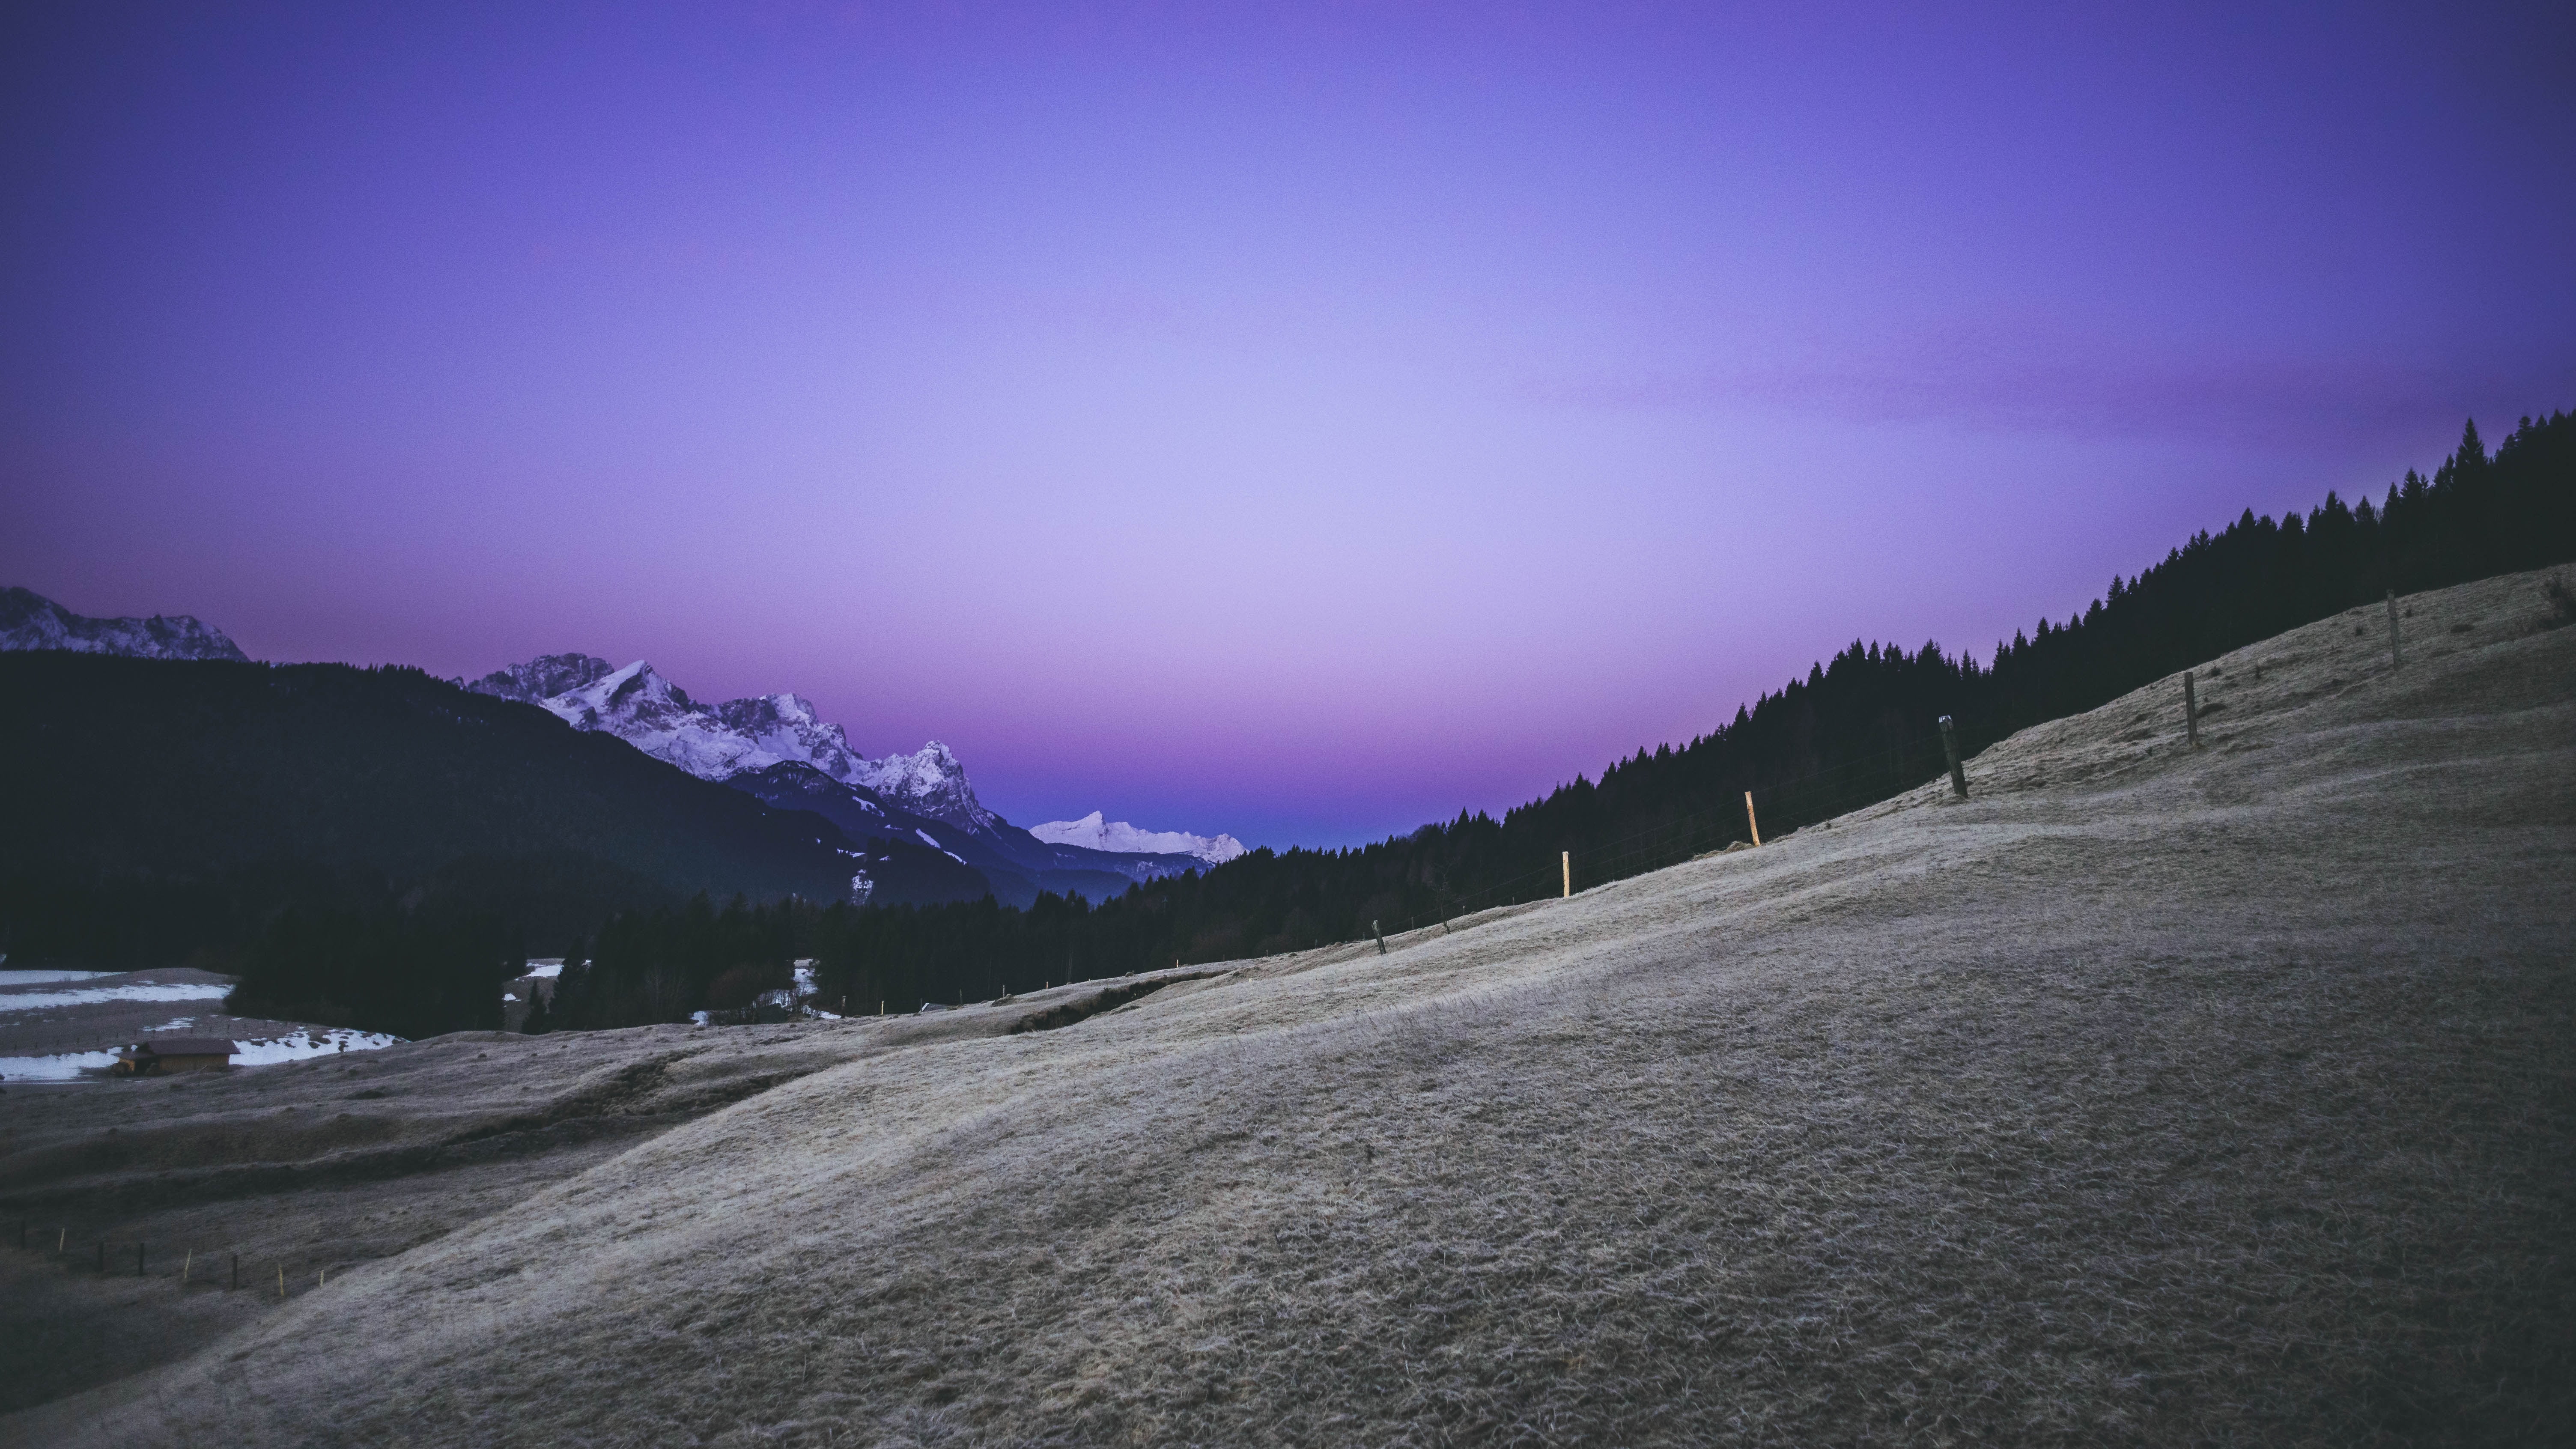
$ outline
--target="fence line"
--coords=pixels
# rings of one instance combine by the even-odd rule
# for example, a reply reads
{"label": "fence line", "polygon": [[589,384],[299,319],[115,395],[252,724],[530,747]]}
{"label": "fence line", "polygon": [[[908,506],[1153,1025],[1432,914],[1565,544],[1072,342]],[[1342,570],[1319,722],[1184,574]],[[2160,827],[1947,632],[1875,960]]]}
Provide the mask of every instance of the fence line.
{"label": "fence line", "polygon": [[[1938,736],[1852,759],[1800,776],[1753,786],[1750,792],[1771,820],[1773,838],[1895,796],[1947,772],[1947,752]],[[1573,852],[1589,885],[1603,884],[1689,859],[1703,849],[1741,838],[1733,805],[1697,811]],[[1553,864],[1496,882],[1465,895],[1444,900],[1436,913],[1420,912],[1405,918],[1399,930],[1413,929],[1478,911],[1546,897],[1559,872]],[[1963,736],[1958,747],[1963,758],[1984,747]],[[1660,837],[1675,843],[1635,845]],[[1829,783],[1843,786],[1826,794],[1818,791]],[[1872,772],[1865,784],[1854,779],[1865,771]]]}
{"label": "fence line", "polygon": [[192,1244],[176,1248],[181,1258],[175,1273],[168,1268],[168,1247],[157,1265],[149,1258],[149,1244],[142,1241],[118,1242],[106,1237],[72,1239],[66,1226],[54,1225],[38,1229],[31,1219],[20,1217],[11,1240],[22,1252],[40,1253],[68,1271],[88,1271],[99,1277],[162,1277],[184,1292],[202,1286],[211,1291],[249,1291],[281,1300],[326,1285],[330,1264],[310,1265],[311,1283],[302,1281],[309,1269],[296,1269],[291,1275],[284,1259],[255,1261],[246,1275],[240,1253],[200,1251]]}

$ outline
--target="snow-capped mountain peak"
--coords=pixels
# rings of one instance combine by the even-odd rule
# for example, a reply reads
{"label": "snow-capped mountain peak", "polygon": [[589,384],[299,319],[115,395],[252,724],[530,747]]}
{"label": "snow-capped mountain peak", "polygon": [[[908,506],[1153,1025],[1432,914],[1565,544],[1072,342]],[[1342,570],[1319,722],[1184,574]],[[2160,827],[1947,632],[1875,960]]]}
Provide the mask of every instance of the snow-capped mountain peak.
{"label": "snow-capped mountain peak", "polygon": [[52,650],[174,660],[220,660],[247,662],[247,656],[220,630],[190,615],[107,618],[80,616],[25,587],[0,588],[0,651]]}
{"label": "snow-capped mountain peak", "polygon": [[934,739],[913,755],[891,755],[877,761],[862,761],[860,773],[843,777],[911,810],[975,828],[990,826],[997,817],[979,806],[962,764],[945,744]]}
{"label": "snow-capped mountain peak", "polygon": [[1126,822],[1105,822],[1103,812],[1095,811],[1079,820],[1052,822],[1030,827],[1030,833],[1043,841],[1116,853],[1190,854],[1215,866],[1244,854],[1247,849],[1231,835],[1221,834],[1212,838],[1179,831],[1145,831]]}
{"label": "snow-capped mountain peak", "polygon": [[804,763],[843,783],[867,788],[900,808],[974,830],[991,828],[999,819],[979,805],[961,763],[944,744],[933,740],[919,752],[870,760],[851,749],[841,726],[823,721],[810,701],[792,691],[703,705],[642,660],[616,669],[594,655],[561,653],[496,671],[468,686],[479,692],[534,702],[580,729],[612,733],[650,754],[707,779],[718,780],[788,762]]}

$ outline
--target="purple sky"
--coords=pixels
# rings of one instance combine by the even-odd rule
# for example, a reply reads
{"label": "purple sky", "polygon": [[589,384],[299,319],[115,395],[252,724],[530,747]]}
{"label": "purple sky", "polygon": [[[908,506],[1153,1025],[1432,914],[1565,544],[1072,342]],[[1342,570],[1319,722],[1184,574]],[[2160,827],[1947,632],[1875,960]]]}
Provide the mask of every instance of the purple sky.
{"label": "purple sky", "polygon": [[2576,12],[2040,8],[1939,22],[1866,11],[1560,6],[525,5],[12,8],[0,25],[0,574],[89,614],[198,613],[261,658],[407,662],[455,675],[567,648],[653,663],[701,697],[798,689],[872,754],[948,740],[991,805],[1023,824],[1088,812],[1278,844],[1347,844],[1468,808],[1502,809],[1643,744],[1689,737],[1856,636],[1988,650],[2043,611],[2062,616],[2199,527],[2369,488],[2438,459],[2473,412],[2492,441],[2523,414],[2576,405]]}

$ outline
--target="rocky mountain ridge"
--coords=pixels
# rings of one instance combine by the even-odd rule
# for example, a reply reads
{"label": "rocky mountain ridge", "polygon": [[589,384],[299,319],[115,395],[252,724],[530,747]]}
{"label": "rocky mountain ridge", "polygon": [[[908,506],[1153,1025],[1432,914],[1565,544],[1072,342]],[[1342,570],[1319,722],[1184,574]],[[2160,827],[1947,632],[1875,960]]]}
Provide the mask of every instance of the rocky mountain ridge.
{"label": "rocky mountain ridge", "polygon": [[536,704],[581,729],[610,733],[701,778],[719,781],[784,763],[801,763],[909,811],[971,830],[990,830],[999,820],[976,799],[963,766],[943,743],[933,740],[912,755],[892,754],[874,761],[851,749],[841,726],[820,720],[811,702],[791,692],[705,704],[640,660],[619,668],[596,656],[558,653],[496,671],[466,685],[475,692]]}
{"label": "rocky mountain ridge", "polygon": [[916,752],[871,759],[851,748],[842,726],[822,720],[812,702],[792,692],[705,703],[640,659],[621,668],[598,656],[574,653],[541,656],[465,684],[475,692],[536,705],[584,731],[607,733],[703,779],[725,783],[779,807],[819,812],[860,839],[875,836],[922,844],[980,872],[1006,904],[1027,905],[1043,890],[1102,899],[1135,884],[1206,867],[1244,853],[1238,840],[1104,824],[1098,812],[1080,822],[1057,822],[1045,836],[1015,826],[981,805],[955,752],[935,739]]}
{"label": "rocky mountain ridge", "polygon": [[0,651],[34,651],[49,650],[171,660],[222,660],[247,663],[247,656],[220,630],[190,615],[96,618],[77,614],[26,588],[0,587]]}

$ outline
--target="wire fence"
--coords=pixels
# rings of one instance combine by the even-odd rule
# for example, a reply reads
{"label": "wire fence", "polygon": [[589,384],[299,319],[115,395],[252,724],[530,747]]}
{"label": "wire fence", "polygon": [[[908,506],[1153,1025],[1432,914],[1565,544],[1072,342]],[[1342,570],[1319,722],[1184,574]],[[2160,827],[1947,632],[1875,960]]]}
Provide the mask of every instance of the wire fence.
{"label": "wire fence", "polygon": [[15,1223],[12,1241],[21,1253],[43,1257],[64,1271],[109,1278],[163,1278],[182,1291],[250,1292],[280,1300],[326,1286],[334,1264],[291,1265],[281,1259],[245,1258],[241,1253],[225,1249],[209,1250],[187,1245],[154,1249],[146,1242],[79,1233],[61,1224],[40,1225],[23,1216]]}
{"label": "wire fence", "polygon": [[[1740,806],[1712,806],[1682,814],[1614,839],[1563,849],[1554,862],[1462,894],[1444,895],[1437,907],[1384,924],[1399,932],[1447,922],[1480,911],[1553,897],[1665,868],[1748,839],[1757,827],[1766,842],[1895,796],[1942,777],[1950,761],[1943,741],[1936,735],[1790,778],[1750,786],[1751,816]],[[1986,743],[1962,733],[1953,738],[1962,761]]]}

